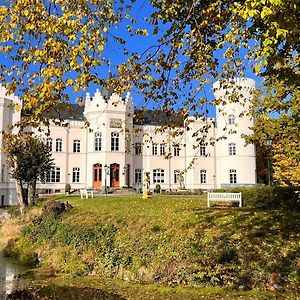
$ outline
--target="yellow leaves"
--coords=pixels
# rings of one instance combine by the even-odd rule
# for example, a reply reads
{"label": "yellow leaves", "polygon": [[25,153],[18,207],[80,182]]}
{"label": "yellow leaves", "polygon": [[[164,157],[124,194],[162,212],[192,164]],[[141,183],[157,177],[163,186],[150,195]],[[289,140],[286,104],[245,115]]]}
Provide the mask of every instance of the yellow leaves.
{"label": "yellow leaves", "polygon": [[29,13],[29,11],[27,9],[23,11],[23,15],[26,17],[28,17]]}
{"label": "yellow leaves", "polygon": [[273,12],[269,7],[265,6],[264,6],[261,12],[261,18],[264,19],[269,16],[273,14]]}
{"label": "yellow leaves", "polygon": [[16,103],[18,104],[15,104],[15,108],[16,112],[19,112],[21,108],[20,104]]}

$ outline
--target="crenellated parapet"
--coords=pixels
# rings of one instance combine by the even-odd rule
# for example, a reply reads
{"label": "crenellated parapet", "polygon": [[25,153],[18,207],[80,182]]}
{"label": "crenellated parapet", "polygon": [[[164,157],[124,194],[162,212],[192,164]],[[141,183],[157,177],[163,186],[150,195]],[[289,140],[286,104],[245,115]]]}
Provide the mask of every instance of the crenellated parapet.
{"label": "crenellated parapet", "polygon": [[7,105],[9,103],[7,102],[12,102],[13,104],[17,104],[21,105],[21,101],[18,96],[16,96],[13,94],[7,94],[7,91],[5,87],[1,85],[0,86],[0,103],[3,104],[6,102]]}
{"label": "crenellated parapet", "polygon": [[233,78],[233,79],[222,81],[218,81],[213,84],[213,92],[217,100],[221,98],[225,102],[228,98],[230,94],[231,96],[234,92],[245,97],[243,98],[247,98],[251,97],[252,93],[255,89],[255,82],[253,79],[247,78]]}

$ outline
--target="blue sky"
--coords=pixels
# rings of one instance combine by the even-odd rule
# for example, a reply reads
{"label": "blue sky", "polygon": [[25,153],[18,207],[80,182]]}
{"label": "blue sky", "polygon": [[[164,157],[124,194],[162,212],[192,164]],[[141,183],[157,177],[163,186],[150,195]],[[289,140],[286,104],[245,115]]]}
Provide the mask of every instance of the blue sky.
{"label": "blue sky", "polygon": [[[113,40],[110,36],[111,33],[119,36],[127,41],[126,48],[130,51],[140,54],[144,52],[149,47],[157,44],[156,39],[158,38],[151,35],[152,27],[148,22],[143,20],[146,16],[148,19],[153,11],[152,7],[147,0],[140,1],[140,0],[133,4],[133,9],[129,11],[130,15],[138,21],[133,27],[138,28],[147,29],[149,34],[147,37],[135,36],[131,36],[126,29],[126,25],[130,25],[130,21],[124,22],[117,27],[111,29],[113,30],[107,33],[108,42],[105,47],[102,55],[111,61],[110,69],[112,73],[116,73],[115,66],[124,62],[127,58],[123,53],[121,46],[115,42]],[[143,106],[143,95],[134,90],[132,92],[135,106],[139,107]],[[212,85],[207,85],[206,89],[202,94],[203,97],[207,97],[210,101],[214,98],[211,90]],[[97,70],[101,78],[106,77],[108,73],[108,67],[105,66],[98,70]],[[85,99],[85,92],[73,93],[70,89],[69,92],[73,103],[75,100],[76,96],[81,96]],[[256,80],[260,80],[252,74],[249,66],[246,66],[246,75]],[[11,66],[10,61],[2,55],[0,55],[1,64],[5,61],[8,67]],[[95,92],[96,88],[102,88],[91,85],[88,90],[91,95]],[[214,107],[209,106],[209,115],[214,117]],[[221,53],[217,54],[218,58],[221,59]],[[1,6],[4,1],[0,1]],[[149,108],[153,108],[150,103]],[[164,28],[161,28],[162,31]]]}

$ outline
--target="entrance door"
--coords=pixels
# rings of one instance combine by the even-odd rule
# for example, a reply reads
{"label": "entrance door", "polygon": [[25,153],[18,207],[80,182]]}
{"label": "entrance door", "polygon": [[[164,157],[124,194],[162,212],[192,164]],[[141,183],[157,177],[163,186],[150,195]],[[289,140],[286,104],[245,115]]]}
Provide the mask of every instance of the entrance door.
{"label": "entrance door", "polygon": [[94,164],[93,167],[93,188],[99,189],[102,188],[102,165],[100,164]]}
{"label": "entrance door", "polygon": [[113,187],[117,188],[120,187],[120,178],[119,174],[120,168],[119,164],[114,163],[116,164],[110,164],[110,186]]}

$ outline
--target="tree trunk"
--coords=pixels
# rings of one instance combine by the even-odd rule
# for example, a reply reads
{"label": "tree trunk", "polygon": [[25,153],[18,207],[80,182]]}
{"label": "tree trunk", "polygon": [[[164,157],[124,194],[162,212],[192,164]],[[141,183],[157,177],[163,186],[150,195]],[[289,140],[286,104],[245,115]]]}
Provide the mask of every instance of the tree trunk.
{"label": "tree trunk", "polygon": [[27,205],[26,206],[26,201],[24,199],[24,195],[21,181],[17,180],[16,181],[16,190],[18,201],[20,205],[20,210],[21,214],[23,214],[25,209]]}
{"label": "tree trunk", "polygon": [[32,181],[28,183],[28,203],[29,205],[33,203],[34,201],[35,196],[36,192],[36,179],[33,179]]}
{"label": "tree trunk", "polygon": [[[25,210],[25,209],[28,205],[27,200],[24,194],[24,190],[23,188],[22,181],[17,179],[16,180],[16,190],[18,201],[20,205],[20,210],[21,214],[23,214]],[[18,167],[18,163],[16,159],[14,162],[14,168],[17,169]]]}

